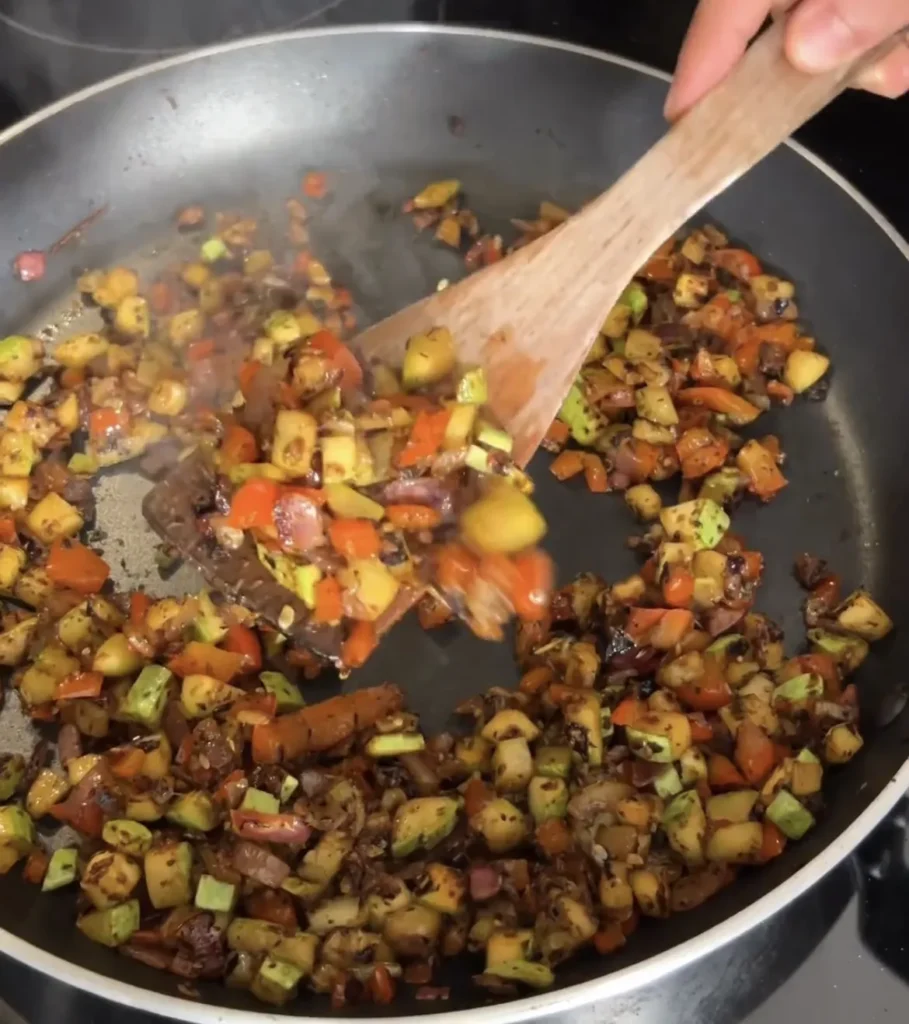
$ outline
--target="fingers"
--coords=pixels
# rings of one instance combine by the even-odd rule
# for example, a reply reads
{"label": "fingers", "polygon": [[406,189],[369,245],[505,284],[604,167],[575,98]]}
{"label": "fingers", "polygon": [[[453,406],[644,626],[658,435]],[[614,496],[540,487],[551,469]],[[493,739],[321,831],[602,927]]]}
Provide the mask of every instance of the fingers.
{"label": "fingers", "polygon": [[872,67],[863,72],[855,81],[855,86],[885,97],[893,99],[909,92],[909,45],[904,44]]}
{"label": "fingers", "polygon": [[665,112],[668,119],[674,120],[723,79],[743,54],[750,40],[757,32],[773,6],[772,0],[700,0],[678,59],[673,83],[666,101]]}
{"label": "fingers", "polygon": [[[791,15],[787,32],[786,47],[787,56],[796,67],[809,72],[827,71],[857,57],[909,23],[909,0],[805,0]],[[881,80],[882,87],[893,86],[892,75],[899,79],[902,74],[901,62],[897,61],[885,71],[886,81]]]}

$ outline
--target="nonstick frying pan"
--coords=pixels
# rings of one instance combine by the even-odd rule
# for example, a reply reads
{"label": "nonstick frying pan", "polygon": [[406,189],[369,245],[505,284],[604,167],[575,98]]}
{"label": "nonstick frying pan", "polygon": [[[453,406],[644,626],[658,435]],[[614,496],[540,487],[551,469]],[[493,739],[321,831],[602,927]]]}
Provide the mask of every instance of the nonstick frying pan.
{"label": "nonstick frying pan", "polygon": [[[103,83],[49,108],[0,136],[0,266],[9,266],[19,249],[45,249],[94,209],[107,207],[78,243],[52,254],[44,280],[25,286],[6,274],[0,284],[3,333],[48,323],[72,330],[72,278],[80,269],[125,259],[143,267],[169,257],[172,212],[186,202],[257,209],[280,222],[283,198],[295,193],[304,169],[328,170],[334,195],[315,222],[316,241],[336,278],[350,285],[371,319],[386,315],[461,271],[458,257],[435,248],[398,213],[401,201],[433,178],[458,176],[483,223],[504,229],[510,216],[530,216],[544,196],[575,207],[616,178],[660,135],[665,81],[654,71],[583,48],[516,36],[466,30],[403,26],[310,32],[257,39],[174,59]],[[468,978],[477,966],[464,959],[448,966],[449,1003],[396,1002],[388,1016],[458,1013],[486,1022],[526,1019],[588,1003],[653,981],[758,924],[803,891],[853,849],[909,787],[909,712],[903,711],[909,632],[909,490],[904,473],[905,437],[909,436],[905,339],[909,313],[909,247],[867,202],[812,155],[793,145],[781,149],[712,205],[705,215],[797,281],[801,309],[835,362],[834,382],[825,404],[800,403],[766,425],[783,438],[792,486],[768,508],[745,507],[737,514],[735,527],[763,552],[769,568],[758,604],[784,625],[793,647],[802,635],[798,591],[789,571],[795,556],[806,550],[829,558],[850,584],[867,585],[898,624],[893,635],[875,648],[859,675],[866,749],[831,780],[828,811],[811,834],[761,871],[749,872],[696,912],[646,924],[622,952],[610,958],[579,958],[560,969],[555,990],[492,1006]],[[178,996],[176,981],[83,940],[73,926],[72,895],[42,895],[12,875],[0,880],[0,949],[41,971],[105,997],[175,1018],[198,1021],[266,1019],[244,995],[211,985],[196,1002]],[[450,725],[449,708],[488,685],[514,683],[517,672],[507,646],[486,644],[457,629],[426,635],[410,620],[398,627],[367,666],[345,683],[316,683],[313,698],[344,688],[396,680],[430,730]],[[623,502],[554,483],[543,455],[534,466],[540,500],[551,525],[549,545],[564,580],[585,569],[614,579],[632,570],[623,542],[631,524]],[[107,477],[100,489],[99,526],[120,583],[143,582],[162,594],[139,505],[145,484],[127,471]],[[25,749],[30,743],[11,699],[0,723],[0,748]],[[328,1017],[328,1002],[304,996],[286,1012]],[[180,590],[196,583],[185,568],[167,586]]]}

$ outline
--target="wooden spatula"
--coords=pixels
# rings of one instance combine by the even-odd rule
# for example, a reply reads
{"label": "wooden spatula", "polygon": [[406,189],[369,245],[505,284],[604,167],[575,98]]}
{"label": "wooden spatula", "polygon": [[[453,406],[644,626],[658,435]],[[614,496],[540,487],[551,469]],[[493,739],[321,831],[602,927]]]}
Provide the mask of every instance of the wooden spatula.
{"label": "wooden spatula", "polygon": [[784,20],[773,24],[752,46],[730,75],[677,123],[625,175],[570,220],[505,259],[401,311],[363,332],[356,341],[364,355],[398,365],[408,337],[440,325],[451,329],[462,364],[482,365],[487,371],[491,408],[515,438],[514,458],[522,465],[529,461],[561,405],[610,308],[651,253],[711,199],[739,178],[840,93],[859,69],[897,44],[891,39],[854,64],[826,74],[810,75],[795,70],[783,54]]}

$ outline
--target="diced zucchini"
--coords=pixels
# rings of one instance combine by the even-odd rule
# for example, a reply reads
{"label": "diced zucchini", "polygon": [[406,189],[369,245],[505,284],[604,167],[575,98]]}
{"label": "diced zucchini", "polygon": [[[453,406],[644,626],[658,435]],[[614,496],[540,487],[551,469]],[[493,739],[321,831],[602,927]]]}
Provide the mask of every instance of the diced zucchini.
{"label": "diced zucchini", "polygon": [[308,608],[313,609],[316,603],[315,594],[316,585],[322,577],[322,572],[316,565],[308,564],[294,567],[293,589]]}
{"label": "diced zucchini", "polygon": [[34,845],[36,837],[34,824],[32,820],[22,807],[16,804],[0,806],[0,847],[9,847],[23,854],[29,852]]}
{"label": "diced zucchini", "polygon": [[540,733],[539,727],[523,712],[517,709],[503,709],[492,717],[482,729],[481,734],[484,738],[494,743],[516,737],[521,737],[530,742],[536,739]]}
{"label": "diced zucchini", "polygon": [[854,727],[844,724],[840,724],[833,727],[826,735],[824,741],[824,758],[829,763],[840,764],[850,761],[863,746],[863,739]]}
{"label": "diced zucchini", "polygon": [[876,604],[867,591],[857,590],[847,597],[834,613],[839,626],[847,632],[856,634],[867,641],[879,640],[889,633],[893,626],[892,619]]}
{"label": "diced zucchini", "polygon": [[573,756],[571,747],[544,746],[537,749],[535,757],[535,774],[548,778],[567,779],[570,775]]}
{"label": "diced zucchini", "polygon": [[171,908],[188,904],[192,898],[191,878],[192,870],[192,846],[187,842],[168,842],[155,847],[146,853],[144,859],[144,870],[146,886],[151,904],[158,910]]}
{"label": "diced zucchini", "polygon": [[237,895],[236,886],[230,883],[221,881],[210,875],[204,874],[200,876],[195,895],[195,906],[200,909],[215,912],[230,913],[235,905]]}
{"label": "diced zucchini", "polygon": [[329,485],[341,483],[347,480],[353,480],[356,474],[358,459],[358,451],[356,437],[344,434],[326,436],[320,440],[323,468],[323,479],[325,484]]}
{"label": "diced zucchini", "polygon": [[408,801],[400,806],[395,813],[392,834],[392,855],[397,858],[405,857],[419,849],[431,849],[451,833],[457,821],[459,806],[457,801],[448,797],[424,797]]}
{"label": "diced zucchini", "polygon": [[280,809],[280,804],[277,798],[269,792],[250,786],[246,791],[240,805],[240,809],[272,814],[277,814]]}
{"label": "diced zucchini", "polygon": [[736,467],[724,467],[716,472],[705,477],[700,489],[698,497],[703,500],[707,499],[711,500],[721,507],[733,499],[737,492],[743,488],[742,476]]}
{"label": "diced zucchini", "polygon": [[276,310],[268,316],[263,326],[266,335],[272,341],[283,347],[290,346],[301,338],[302,334],[298,320],[291,310]]}
{"label": "diced zucchini", "polygon": [[[283,409],[277,413],[271,456],[271,463],[292,477],[305,476],[310,470],[315,449],[318,426],[316,419],[306,412]],[[323,457],[325,457],[325,450],[323,445]]]}
{"label": "diced zucchini", "polygon": [[97,910],[81,915],[77,920],[77,928],[91,941],[113,948],[125,944],[140,925],[140,906],[138,900],[133,899],[116,906],[101,910]]}
{"label": "diced zucchini", "polygon": [[668,800],[681,792],[683,788],[683,784],[679,773],[673,765],[670,765],[659,775],[654,780],[654,790],[661,799]]}
{"label": "diced zucchini", "polygon": [[144,666],[137,679],[131,686],[127,694],[124,706],[125,713],[131,718],[154,730],[159,725],[167,699],[169,686],[173,674],[165,667],[157,665]]}
{"label": "diced zucchini", "polygon": [[375,758],[396,757],[406,753],[418,752],[425,748],[425,740],[421,733],[389,733],[372,737],[368,742],[365,749],[368,755]]}
{"label": "diced zucchini", "polygon": [[475,406],[484,405],[488,399],[488,384],[485,370],[481,367],[477,367],[465,371],[459,379],[456,391],[457,402]]}
{"label": "diced zucchini", "polygon": [[563,779],[537,775],[531,779],[528,788],[528,807],[537,825],[552,818],[564,818],[567,812],[569,794],[567,784]]}
{"label": "diced zucchini", "polygon": [[25,759],[21,755],[15,754],[0,755],[0,803],[11,799],[18,789],[24,779],[26,767]]}
{"label": "diced zucchini", "polygon": [[292,935],[285,935],[271,951],[275,959],[291,964],[307,976],[311,974],[315,966],[316,956],[319,945],[319,940],[317,936],[304,932],[297,932]]}
{"label": "diced zucchini", "polygon": [[869,644],[859,636],[838,634],[817,628],[808,630],[807,636],[815,649],[831,655],[835,660],[843,673],[847,675],[856,670],[866,658],[869,651]]}
{"label": "diced zucchini", "polygon": [[795,349],[787,356],[784,373],[784,381],[795,392],[799,394],[809,389],[823,377],[829,368],[830,362],[829,358],[813,350],[801,349]]}
{"label": "diced zucchini", "polygon": [[181,707],[189,718],[206,717],[222,707],[228,705],[243,695],[243,691],[212,676],[201,674],[190,674],[183,679],[181,689]]}
{"label": "diced zucchini", "polygon": [[456,355],[453,338],[446,328],[437,328],[426,334],[418,334],[409,339],[406,346],[402,368],[402,381],[406,390],[413,390],[437,383],[451,373],[455,366]]}
{"label": "diced zucchini", "polygon": [[582,384],[577,380],[572,386],[559,411],[558,418],[569,427],[571,435],[577,443],[587,446],[591,445],[601,430],[603,425],[600,415],[595,408],[587,399],[584,393]]}
{"label": "diced zucchini", "polygon": [[509,433],[488,423],[482,422],[479,427],[477,435],[477,442],[481,445],[507,453],[511,453],[514,444],[513,439]]}
{"label": "diced zucchini", "polygon": [[197,595],[199,613],[193,623],[193,628],[196,638],[199,642],[217,645],[224,639],[228,631],[225,623],[214,604],[208,592],[203,590]]}
{"label": "diced zucchini", "polygon": [[824,681],[817,673],[802,673],[774,688],[772,702],[775,708],[785,704],[794,707],[804,706],[808,701],[821,698],[824,692]]}
{"label": "diced zucchini", "polygon": [[378,522],[384,517],[385,511],[382,505],[351,487],[342,483],[326,484],[324,489],[327,505],[332,514],[340,518],[363,518]]}
{"label": "diced zucchini", "polygon": [[142,872],[138,865],[128,857],[116,851],[102,851],[94,855],[87,864],[80,883],[81,888],[97,910],[104,910],[121,904],[129,898],[141,879]]}
{"label": "diced zucchini", "polygon": [[55,850],[50,859],[42,885],[42,892],[52,891],[70,884],[76,880],[78,873],[78,852],[76,848],[68,847]]}
{"label": "diced zucchini", "polygon": [[261,672],[259,678],[267,692],[275,696],[277,702],[276,707],[279,712],[291,711],[305,706],[305,701],[298,687],[293,683],[282,673],[274,671]]}
{"label": "diced zucchini", "polygon": [[785,790],[780,790],[767,808],[766,817],[776,825],[788,838],[796,840],[801,838],[815,823],[814,817],[792,794]]}
{"label": "diced zucchini", "polygon": [[102,833],[102,838],[106,844],[121,853],[133,856],[143,856],[151,848],[153,836],[150,830],[140,823],[127,819],[113,819],[105,823]]}
{"label": "diced zucchini", "polygon": [[226,938],[228,948],[234,951],[259,955],[272,951],[285,936],[284,929],[277,925],[267,921],[249,918],[238,917],[231,921],[227,929]]}
{"label": "diced zucchini", "polygon": [[730,519],[727,513],[714,501],[708,498],[700,498],[695,500],[661,509],[660,520],[668,539],[692,543],[697,548],[705,549],[714,548],[724,536],[730,525]]}
{"label": "diced zucchini", "polygon": [[704,859],[703,843],[707,828],[707,819],[699,796],[694,790],[680,792],[667,806],[662,817],[662,826],[672,848],[681,855],[690,866],[702,863]]}
{"label": "diced zucchini", "polygon": [[500,741],[496,746],[492,760],[494,784],[499,792],[519,792],[525,790],[533,775],[533,759],[527,740],[520,736]]}
{"label": "diced zucchini", "polygon": [[758,791],[749,789],[745,789],[714,795],[709,798],[706,805],[706,813],[711,822],[738,823],[748,821],[758,798]]}
{"label": "diced zucchini", "polygon": [[523,983],[532,988],[539,989],[547,988],[554,983],[555,977],[551,968],[542,963],[523,960],[500,961],[492,966],[487,966],[486,973],[492,974],[505,980]]}
{"label": "diced zucchini", "polygon": [[491,852],[495,854],[502,854],[521,844],[527,836],[527,827],[522,812],[505,798],[500,798],[488,802],[470,821],[471,826],[482,834]]}
{"label": "diced zucchini", "polygon": [[660,496],[650,484],[643,483],[634,485],[625,491],[625,501],[638,518],[646,522],[653,521],[659,517],[662,507],[662,502]]}
{"label": "diced zucchini", "polygon": [[143,664],[143,658],[130,644],[125,634],[116,632],[105,640],[95,653],[92,665],[93,671],[99,672],[106,677],[115,677],[129,675],[140,670]]}
{"label": "diced zucchini", "polygon": [[49,548],[54,541],[74,537],[84,527],[84,520],[77,509],[55,492],[50,492],[36,504],[26,517],[26,524],[35,537]]}
{"label": "diced zucchini", "polygon": [[267,955],[264,959],[250,986],[251,993],[262,1001],[272,1005],[281,1006],[296,995],[298,985],[304,973],[294,965]]}
{"label": "diced zucchini", "polygon": [[688,718],[679,712],[651,712],[636,719],[634,727],[626,726],[626,737],[629,747],[635,755],[645,760],[660,763],[669,763],[678,759],[691,745],[691,727]]}
{"label": "diced zucchini", "polygon": [[188,792],[178,797],[171,806],[166,816],[169,821],[185,829],[198,832],[206,832],[216,828],[220,821],[218,810],[209,794],[201,790]]}

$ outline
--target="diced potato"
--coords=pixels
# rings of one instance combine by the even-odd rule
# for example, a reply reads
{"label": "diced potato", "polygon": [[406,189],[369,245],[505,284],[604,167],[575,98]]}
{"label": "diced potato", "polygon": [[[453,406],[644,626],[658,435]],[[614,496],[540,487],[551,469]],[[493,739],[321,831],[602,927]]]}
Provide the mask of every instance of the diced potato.
{"label": "diced potato", "polygon": [[15,584],[25,566],[27,559],[25,551],[17,546],[9,544],[0,544],[0,592],[8,594],[12,592]]}
{"label": "diced potato", "polygon": [[28,502],[29,492],[29,480],[22,478],[6,478],[0,477],[0,509],[7,511],[19,511],[25,508]]}
{"label": "diced potato", "polygon": [[693,866],[703,863],[704,858],[703,843],[707,828],[707,819],[701,800],[695,791],[689,790],[681,793],[670,802],[662,816],[662,825],[671,846],[688,864]]}
{"label": "diced potato", "polygon": [[454,370],[456,360],[454,342],[450,332],[445,328],[437,328],[426,334],[419,334],[410,338],[407,343],[402,368],[402,379],[405,389],[412,390],[439,382]]}
{"label": "diced potato", "polygon": [[504,484],[497,487],[469,506],[461,516],[461,530],[466,541],[479,552],[486,554],[509,554],[518,552],[539,542],[546,533],[546,522],[531,499],[517,489]]}
{"label": "diced potato", "polygon": [[216,710],[233,702],[243,695],[243,691],[214,677],[202,674],[192,674],[183,678],[181,692],[181,705],[185,713],[191,718],[208,716]]}
{"label": "diced potato", "polygon": [[102,335],[94,333],[89,333],[74,336],[59,343],[53,351],[54,358],[62,365],[69,368],[82,368],[95,359],[105,354],[109,347],[110,343],[107,338]]}
{"label": "diced potato", "polygon": [[50,546],[54,541],[75,536],[84,527],[84,520],[77,509],[56,493],[50,492],[35,505],[26,518],[26,523],[31,532],[45,545]]}
{"label": "diced potato", "polygon": [[840,724],[832,728],[825,737],[824,744],[824,757],[830,763],[839,764],[847,762],[853,758],[863,745],[863,739],[854,728],[844,724]]}
{"label": "diced potato", "polygon": [[461,182],[456,179],[447,179],[429,183],[412,200],[414,208],[421,210],[426,209],[435,209],[443,207],[459,193],[461,188]]}
{"label": "diced potato", "polygon": [[388,608],[396,597],[400,587],[400,583],[384,564],[377,559],[355,559],[350,562],[347,568],[339,573],[338,578],[343,588],[348,591],[358,607],[358,617],[371,621],[378,619]]}
{"label": "diced potato", "polygon": [[19,335],[11,335],[0,340],[0,376],[4,381],[17,383],[26,381],[38,371],[40,363],[41,347],[40,343],[27,336]]}
{"label": "diced potato", "polygon": [[11,429],[6,429],[0,435],[0,476],[15,478],[26,478],[30,476],[33,467],[38,462],[40,457],[32,437],[24,433],[17,432]]}
{"label": "diced potato", "polygon": [[148,338],[150,331],[150,315],[147,301],[139,296],[130,296],[123,299],[117,306],[114,319],[114,325],[117,331],[131,338]]}
{"label": "diced potato", "polygon": [[204,330],[204,315],[200,309],[193,308],[176,314],[171,318],[168,327],[168,335],[171,342],[177,347],[183,347],[201,338]]}
{"label": "diced potato", "polygon": [[626,739],[633,753],[645,760],[661,763],[667,763],[677,760],[691,745],[691,723],[684,714],[671,712],[651,712],[636,719],[633,727],[626,727]]}
{"label": "diced potato", "polygon": [[711,822],[738,823],[748,821],[759,795],[756,790],[744,789],[725,793],[715,794],[708,799],[706,806],[706,813]]}
{"label": "diced potato", "polygon": [[661,918],[669,915],[669,887],[665,877],[653,870],[643,869],[630,871],[628,879],[636,901],[642,913],[647,916]]}
{"label": "diced potato", "polygon": [[689,309],[695,309],[700,307],[709,294],[710,279],[708,275],[684,272],[679,275],[676,281],[673,292],[673,300],[678,307]]}
{"label": "diced potato", "polygon": [[34,616],[22,620],[0,634],[0,666],[13,667],[19,665],[24,661],[30,640],[38,624],[38,618]]}
{"label": "diced potato", "polygon": [[635,391],[636,408],[639,416],[654,423],[664,426],[673,426],[679,423],[678,415],[668,390],[664,387],[648,385]]}
{"label": "diced potato", "polygon": [[533,775],[533,758],[527,740],[520,736],[501,740],[496,746],[492,760],[493,775],[496,789],[501,792],[517,792],[525,790]]}
{"label": "diced potato", "polygon": [[49,644],[43,648],[35,661],[27,667],[18,681],[18,689],[23,700],[30,706],[47,703],[54,700],[58,683],[66,676],[80,670],[80,663],[60,646],[55,644]]}
{"label": "diced potato", "polygon": [[664,351],[661,339],[653,333],[643,329],[632,329],[625,340],[624,356],[629,362],[636,363],[652,360],[658,360]]}
{"label": "diced potato", "polygon": [[152,848],[144,856],[144,870],[146,886],[152,905],[158,910],[171,908],[190,903],[192,899],[192,846],[186,842],[168,842]]}
{"label": "diced potato", "polygon": [[139,280],[136,272],[126,267],[116,266],[107,271],[98,271],[84,276],[80,281],[80,289],[90,291],[93,299],[99,305],[105,308],[114,309],[123,299],[138,293],[139,287]]}
{"label": "diced potato", "polygon": [[647,419],[637,418],[632,423],[632,437],[639,440],[658,446],[673,445],[676,440],[675,432],[671,427],[661,426]]}
{"label": "diced potato", "polygon": [[48,813],[49,809],[63,798],[70,789],[70,785],[67,779],[48,768],[44,768],[38,774],[28,791],[26,798],[26,808],[33,819],[39,819]]}
{"label": "diced potato", "polygon": [[103,851],[95,854],[89,861],[81,878],[80,886],[97,910],[103,910],[117,905],[129,898],[141,879],[142,873],[140,867],[125,854],[115,851]]}
{"label": "diced potato", "polygon": [[487,740],[497,743],[503,740],[519,736],[530,742],[536,739],[540,733],[539,727],[523,712],[517,709],[504,709],[493,716],[482,729],[481,736]]}
{"label": "diced potato", "polygon": [[157,382],[151,392],[148,399],[148,409],[157,415],[172,417],[179,415],[185,407],[188,399],[188,391],[185,384],[177,380],[165,378]]}
{"label": "diced potato", "polygon": [[659,515],[662,508],[662,502],[658,493],[650,484],[643,483],[632,486],[625,491],[625,501],[638,518],[646,522],[655,520]]}
{"label": "diced potato", "polygon": [[523,842],[527,834],[527,827],[522,812],[507,800],[500,798],[489,802],[471,819],[470,824],[482,834],[492,854],[502,854]]}
{"label": "diced potato", "polygon": [[763,838],[761,822],[747,821],[745,822],[723,825],[715,829],[707,840],[706,853],[708,860],[729,863],[754,863],[759,859]]}
{"label": "diced potato", "polygon": [[837,623],[845,631],[856,634],[868,641],[879,640],[888,634],[892,628],[893,624],[889,616],[876,604],[866,590],[856,590],[835,611]]}
{"label": "diced potato", "polygon": [[99,672],[106,677],[112,677],[128,675],[137,671],[143,666],[143,658],[130,644],[125,634],[116,632],[101,644],[94,656],[92,667],[93,671]]}
{"label": "diced potato", "polygon": [[829,358],[815,351],[800,349],[794,349],[788,356],[786,362],[784,376],[785,383],[797,393],[801,393],[809,389],[821,379],[828,370],[830,363]]}

